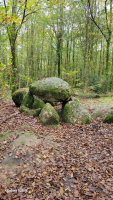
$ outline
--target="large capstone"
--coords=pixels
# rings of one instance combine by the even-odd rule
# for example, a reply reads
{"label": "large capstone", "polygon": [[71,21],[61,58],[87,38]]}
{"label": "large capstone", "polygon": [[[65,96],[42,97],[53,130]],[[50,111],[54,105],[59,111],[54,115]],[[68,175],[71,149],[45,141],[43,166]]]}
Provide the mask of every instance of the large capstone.
{"label": "large capstone", "polygon": [[39,116],[39,122],[40,122],[44,125],[58,125],[59,123],[59,116],[57,112],[51,105],[52,104],[46,103],[42,110],[41,111],[41,112]]}
{"label": "large capstone", "polygon": [[35,95],[44,100],[51,102],[61,102],[68,101],[70,98],[72,92],[70,88],[68,83],[59,78],[53,77],[49,77],[51,78],[48,78],[40,80],[34,82],[29,86],[29,90],[31,95]]}
{"label": "large capstone", "polygon": [[87,110],[83,107],[77,99],[73,101],[70,101],[64,106],[63,111],[62,117],[64,122],[66,122],[73,125],[78,124],[87,124],[91,123],[91,117]]}
{"label": "large capstone", "polygon": [[28,88],[21,88],[17,90],[12,94],[12,99],[17,107],[20,107],[23,101],[24,97],[28,94],[29,90]]}

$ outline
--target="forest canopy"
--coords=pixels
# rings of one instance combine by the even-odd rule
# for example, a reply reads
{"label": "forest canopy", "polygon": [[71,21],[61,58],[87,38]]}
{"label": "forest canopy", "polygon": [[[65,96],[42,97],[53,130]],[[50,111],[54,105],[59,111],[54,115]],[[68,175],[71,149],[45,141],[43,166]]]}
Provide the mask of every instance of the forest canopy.
{"label": "forest canopy", "polygon": [[113,57],[112,34],[113,25],[112,22],[113,14],[112,16],[113,4],[112,0],[80,0],[76,1],[68,0],[63,1],[49,0],[42,1],[32,0],[5,0],[0,2],[0,76],[0,88],[9,87],[13,93],[18,88],[27,87],[35,80],[47,77],[59,77],[68,82],[72,87],[85,89],[83,88],[90,87],[95,93],[103,93],[107,91],[111,91],[113,87]]}

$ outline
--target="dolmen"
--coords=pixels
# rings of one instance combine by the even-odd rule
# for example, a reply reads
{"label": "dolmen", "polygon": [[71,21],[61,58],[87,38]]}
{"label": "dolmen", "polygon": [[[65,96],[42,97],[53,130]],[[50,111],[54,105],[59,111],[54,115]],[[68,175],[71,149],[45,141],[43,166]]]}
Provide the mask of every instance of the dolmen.
{"label": "dolmen", "polygon": [[20,112],[23,112],[28,115],[38,116],[39,118],[39,122],[43,124],[44,125],[59,125],[59,122],[60,118],[57,112],[54,107],[58,102],[62,102],[62,120],[65,122],[73,125],[78,124],[87,124],[91,123],[91,119],[92,119],[89,113],[83,106],[79,101],[79,100],[73,97],[72,96],[72,91],[68,83],[65,81],[59,78],[55,77],[48,77],[50,78],[46,78],[36,81],[29,85],[29,88],[21,88],[15,91],[12,95],[12,99],[17,107],[20,107]]}

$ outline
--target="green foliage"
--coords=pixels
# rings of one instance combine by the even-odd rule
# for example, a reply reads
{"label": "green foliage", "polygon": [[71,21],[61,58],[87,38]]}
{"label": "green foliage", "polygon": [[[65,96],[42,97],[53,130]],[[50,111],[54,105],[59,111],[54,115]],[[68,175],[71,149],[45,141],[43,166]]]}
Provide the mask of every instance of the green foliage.
{"label": "green foliage", "polygon": [[18,76],[21,81],[21,88],[26,87],[26,83],[29,82],[29,84],[33,82],[33,78],[28,76],[29,75],[21,74],[19,72]]}
{"label": "green foliage", "polygon": [[106,92],[106,85],[108,84],[105,76],[99,76],[95,74],[96,75],[93,75],[89,74],[88,77],[88,81],[87,85],[90,86],[94,86],[90,88],[92,89],[91,90],[98,94]]}
{"label": "green foliage", "polygon": [[84,87],[84,83],[82,82],[80,82],[76,84],[76,88],[78,88],[83,89]]}
{"label": "green foliage", "polygon": [[113,112],[109,113],[104,117],[103,122],[106,123],[113,123],[113,113],[111,113]]}
{"label": "green foliage", "polygon": [[68,71],[64,68],[62,67],[61,69],[63,74],[69,77],[71,76],[71,77],[75,76],[76,73],[78,73],[78,71],[70,71],[72,70]]}
{"label": "green foliage", "polygon": [[[25,11],[28,18],[26,18],[23,29],[22,26],[22,19],[25,6],[25,0],[18,1],[6,1],[6,10],[2,3],[0,6],[0,22],[3,26],[0,30],[0,61],[6,66],[4,70],[0,70],[0,80],[2,84],[1,88],[7,89],[10,85],[12,89],[29,86],[32,81],[48,77],[57,76],[58,68],[58,54],[61,70],[62,78],[68,82],[73,87],[84,89],[87,87],[91,90],[90,96],[92,96],[93,91],[98,94],[108,91],[106,90],[112,91],[113,87],[113,72],[112,68],[113,64],[113,55],[112,44],[111,44],[109,55],[110,54],[108,72],[108,78],[106,78],[106,43],[99,30],[94,25],[92,21],[88,19],[85,13],[88,8],[86,3],[83,7],[84,1],[57,1],[51,0],[46,2],[34,0],[33,1],[29,0]],[[98,1],[98,7],[101,16],[95,15],[95,19],[97,19],[99,24],[106,35],[107,33],[105,18],[105,11],[104,7],[105,5]],[[10,47],[15,43],[15,55],[9,57],[10,51]],[[108,25],[110,25],[110,10],[108,10],[107,15]],[[14,56],[16,65],[12,62],[13,56]],[[13,38],[17,39],[17,34],[19,39],[14,42]],[[106,6],[110,6],[110,1],[108,1]],[[13,8],[15,5],[15,12],[12,12]],[[10,40],[10,44],[8,41],[8,36]],[[4,93],[1,90],[0,94]],[[42,12],[35,12],[39,10]],[[110,27],[112,30],[112,23]],[[60,48],[57,47],[59,43]],[[19,31],[21,27],[21,33]],[[8,62],[10,58],[11,62]]]}
{"label": "green foliage", "polygon": [[0,95],[3,99],[4,95],[5,97],[6,91],[10,90],[9,89],[9,85],[8,78],[7,78],[9,74],[9,70],[8,72],[6,65],[1,62],[0,63]]}

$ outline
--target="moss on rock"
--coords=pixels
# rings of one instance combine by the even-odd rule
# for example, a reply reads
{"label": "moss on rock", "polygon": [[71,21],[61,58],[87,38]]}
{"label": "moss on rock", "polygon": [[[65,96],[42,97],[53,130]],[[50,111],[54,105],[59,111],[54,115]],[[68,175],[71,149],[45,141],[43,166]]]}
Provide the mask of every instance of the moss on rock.
{"label": "moss on rock", "polygon": [[27,107],[23,105],[22,105],[19,110],[21,114],[23,111],[25,114],[29,116],[33,116],[35,111],[35,110],[32,109],[32,110]]}
{"label": "moss on rock", "polygon": [[59,116],[55,109],[51,106],[52,105],[48,103],[46,104],[45,105],[42,110],[39,116],[39,122],[45,125],[58,125],[59,123]]}
{"label": "moss on rock", "polygon": [[41,112],[41,108],[37,108],[37,110],[36,108],[33,114],[33,116],[39,116],[40,112]]}
{"label": "moss on rock", "polygon": [[98,110],[98,108],[96,111],[95,109],[91,115],[92,118],[96,118],[102,116],[104,114],[102,110]]}
{"label": "moss on rock", "polygon": [[21,108],[19,109],[20,113],[25,112],[23,111],[30,109],[23,105],[19,107]]}
{"label": "moss on rock", "polygon": [[91,123],[91,117],[87,110],[80,104],[78,100],[74,101],[76,100],[72,101],[69,101],[65,106],[63,110],[63,114],[62,115],[63,121],[73,125],[78,124],[87,124]]}
{"label": "moss on rock", "polygon": [[113,123],[113,112],[108,113],[105,117],[104,116],[103,123]]}
{"label": "moss on rock", "polygon": [[29,86],[30,93],[33,95],[35,95],[42,99],[46,100],[50,102],[51,102],[68,101],[70,98],[72,92],[70,88],[68,83],[59,78],[54,77],[50,77],[50,78],[43,79],[38,81],[36,81]]}
{"label": "moss on rock", "polygon": [[79,103],[79,100],[76,98],[71,96],[69,100],[70,101],[74,101]]}
{"label": "moss on rock", "polygon": [[27,92],[23,99],[22,104],[23,105],[31,109],[33,108],[33,104],[34,100],[33,96],[28,92],[28,94]]}
{"label": "moss on rock", "polygon": [[32,107],[34,109],[40,108],[41,109],[44,107],[45,103],[39,98],[34,95],[33,94],[34,101]]}
{"label": "moss on rock", "polygon": [[17,107],[20,107],[24,98],[24,96],[26,96],[28,94],[29,90],[29,88],[21,88],[17,90],[12,94],[12,99]]}

